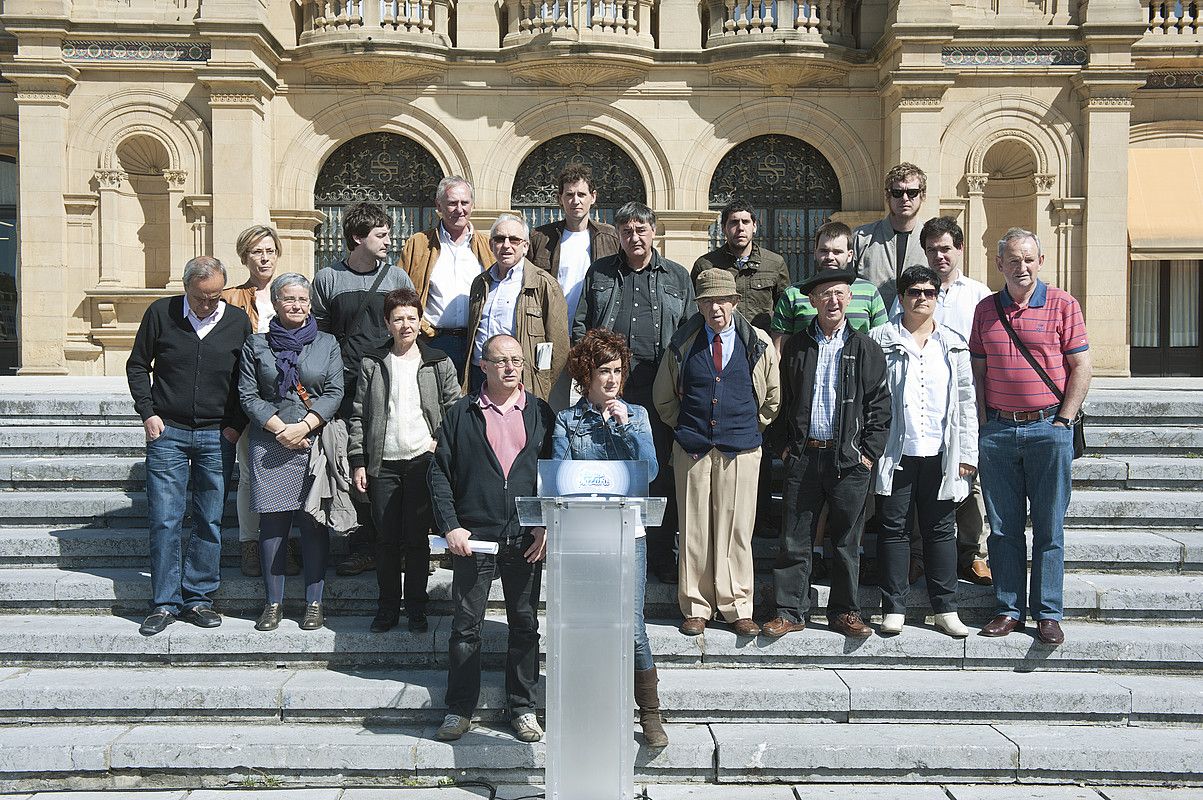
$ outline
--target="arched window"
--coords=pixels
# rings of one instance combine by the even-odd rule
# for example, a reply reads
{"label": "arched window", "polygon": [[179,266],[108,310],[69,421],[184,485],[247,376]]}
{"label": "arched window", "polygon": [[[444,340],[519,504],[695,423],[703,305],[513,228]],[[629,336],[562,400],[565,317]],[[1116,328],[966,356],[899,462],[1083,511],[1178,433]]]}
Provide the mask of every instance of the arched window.
{"label": "arched window", "polygon": [[511,196],[513,209],[523,214],[533,228],[559,219],[563,216],[558,201],[558,176],[569,164],[582,164],[591,168],[598,196],[593,212],[594,219],[612,223],[615,211],[629,201],[647,202],[643,181],[631,157],[617,145],[601,137],[589,134],[569,134],[554,138],[536,148],[522,163],[516,173]]}
{"label": "arched window", "polygon": [[[777,134],[755,137],[736,146],[722,158],[712,178],[709,193],[710,209],[719,210],[738,197],[758,209],[759,225],[758,239],[761,245],[782,255],[789,266],[793,280],[800,280],[812,271],[813,232],[841,207],[841,196],[838,178],[830,164],[816,148],[798,138]],[[719,247],[725,239],[717,220],[711,228],[712,247]]]}
{"label": "arched window", "polygon": [[433,226],[438,221],[434,203],[435,191],[444,174],[435,159],[425,148],[405,136],[385,132],[363,135],[347,141],[336,149],[322,166],[315,185],[315,208],[327,216],[318,230],[314,266],[315,271],[345,256],[346,250],[342,234],[343,210],[359,202],[374,202],[383,206],[392,219],[392,244],[389,254],[390,263],[395,263],[406,239],[414,233]]}

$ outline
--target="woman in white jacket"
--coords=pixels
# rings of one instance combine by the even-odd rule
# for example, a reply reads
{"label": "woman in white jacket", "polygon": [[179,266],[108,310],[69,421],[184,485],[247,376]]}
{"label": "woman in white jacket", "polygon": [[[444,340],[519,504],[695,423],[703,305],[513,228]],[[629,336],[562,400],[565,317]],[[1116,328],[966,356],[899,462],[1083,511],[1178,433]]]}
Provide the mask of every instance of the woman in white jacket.
{"label": "woman in white jacket", "polygon": [[955,508],[969,493],[969,479],[976,469],[978,426],[975,395],[967,343],[962,336],[935,319],[940,283],[939,275],[925,266],[908,267],[896,282],[902,313],[870,334],[884,350],[892,402],[892,424],[884,453],[877,465],[873,489],[879,496],[878,565],[884,617],[879,631],[883,634],[901,634],[905,617],[910,549],[906,522],[915,513],[924,544],[927,586],[936,627],[951,636],[964,638],[969,632],[958,617],[956,605],[957,563]]}

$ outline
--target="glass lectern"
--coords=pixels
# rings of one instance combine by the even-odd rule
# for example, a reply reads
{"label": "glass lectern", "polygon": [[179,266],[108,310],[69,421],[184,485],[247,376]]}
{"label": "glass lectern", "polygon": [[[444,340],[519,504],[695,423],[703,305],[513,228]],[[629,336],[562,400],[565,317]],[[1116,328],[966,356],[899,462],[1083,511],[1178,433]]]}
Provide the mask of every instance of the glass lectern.
{"label": "glass lectern", "polygon": [[[646,465],[641,462],[565,461],[540,463],[540,498],[518,498],[519,517],[523,525],[547,525],[547,589],[546,796],[551,800],[632,800],[634,792],[633,665],[634,553],[636,531],[640,526],[660,524],[666,500],[628,495],[646,494]],[[621,488],[622,494],[607,494]]]}

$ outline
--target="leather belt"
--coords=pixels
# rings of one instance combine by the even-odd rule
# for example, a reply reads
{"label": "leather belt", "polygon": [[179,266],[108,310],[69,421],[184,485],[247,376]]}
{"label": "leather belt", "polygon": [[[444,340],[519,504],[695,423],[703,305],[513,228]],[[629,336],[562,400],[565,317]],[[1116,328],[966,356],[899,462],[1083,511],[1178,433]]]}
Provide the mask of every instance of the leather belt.
{"label": "leather belt", "polygon": [[995,414],[1001,419],[1017,422],[1027,422],[1050,419],[1056,416],[1060,406],[1051,406],[1047,408],[1028,411],[1006,411],[995,409],[990,409],[991,412]]}
{"label": "leather belt", "polygon": [[436,335],[468,336],[468,328],[434,328]]}
{"label": "leather belt", "polygon": [[805,448],[812,449],[829,449],[835,447],[836,441],[834,440],[824,440],[808,438],[805,443]]}

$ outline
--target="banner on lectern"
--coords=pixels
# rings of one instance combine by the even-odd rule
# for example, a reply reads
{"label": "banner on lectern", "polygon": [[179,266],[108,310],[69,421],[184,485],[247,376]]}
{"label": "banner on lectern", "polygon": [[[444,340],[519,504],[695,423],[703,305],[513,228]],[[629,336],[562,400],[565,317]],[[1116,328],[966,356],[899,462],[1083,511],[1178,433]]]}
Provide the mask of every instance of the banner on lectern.
{"label": "banner on lectern", "polygon": [[648,465],[643,461],[543,460],[539,460],[539,495],[545,497],[647,497],[649,489]]}

